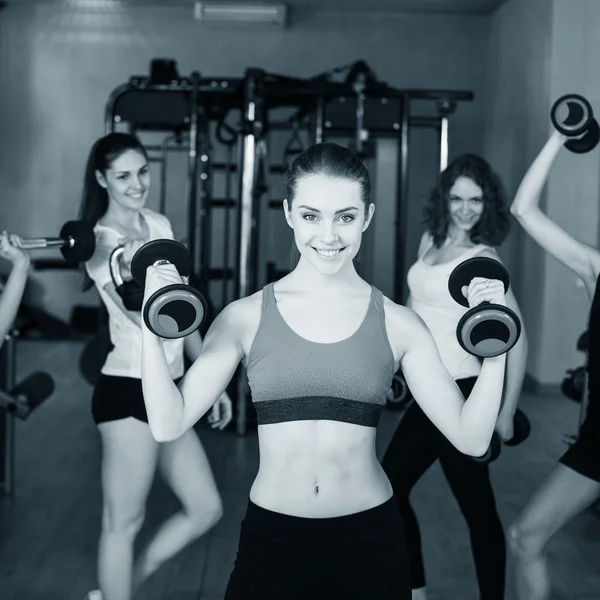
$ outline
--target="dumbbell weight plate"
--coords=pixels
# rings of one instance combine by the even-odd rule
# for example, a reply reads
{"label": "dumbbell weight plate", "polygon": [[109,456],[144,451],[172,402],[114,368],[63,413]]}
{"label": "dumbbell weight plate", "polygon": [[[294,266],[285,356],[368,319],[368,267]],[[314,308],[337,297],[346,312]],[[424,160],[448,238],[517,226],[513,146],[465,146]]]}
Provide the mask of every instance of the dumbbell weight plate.
{"label": "dumbbell weight plate", "polygon": [[487,257],[475,257],[466,260],[458,265],[452,272],[449,278],[448,289],[453,299],[462,306],[469,307],[467,298],[463,295],[462,290],[464,286],[468,287],[473,278],[478,277],[500,280],[504,283],[505,293],[509,289],[509,276],[507,271],[503,265],[497,260]]}
{"label": "dumbbell weight plate", "polygon": [[565,142],[564,146],[573,153],[580,154],[589,152],[595,148],[600,140],[600,127],[597,121],[594,118],[589,128],[583,137],[576,139],[570,139]]}
{"label": "dumbbell weight plate", "polygon": [[487,451],[483,456],[479,457],[471,457],[475,462],[484,465],[489,464],[495,461],[499,456],[501,452],[502,443],[498,434],[495,431],[492,436],[490,444]]}
{"label": "dumbbell weight plate", "polygon": [[131,267],[131,272],[135,281],[144,289],[147,268],[152,265],[161,260],[166,260],[175,266],[180,276],[184,277],[189,276],[191,269],[191,257],[188,249],[177,241],[166,239],[159,239],[148,242],[138,250],[132,258]]}
{"label": "dumbbell weight plate", "polygon": [[515,313],[507,307],[495,304],[484,303],[471,309],[460,319],[456,329],[458,342],[466,352],[480,358],[489,358],[497,356],[509,351],[519,339],[521,331],[520,321]]}
{"label": "dumbbell weight plate", "polygon": [[83,221],[68,221],[61,228],[59,236],[66,242],[71,238],[73,243],[68,243],[60,249],[65,260],[69,263],[75,265],[88,261],[94,254],[96,242],[95,235],[92,227],[87,223]]}
{"label": "dumbbell weight plate", "polygon": [[144,307],[143,318],[146,325],[155,335],[167,339],[175,339],[187,336],[199,328],[207,311],[207,302],[202,294],[190,286],[183,284],[175,284],[160,289],[149,298]]}
{"label": "dumbbell weight plate", "polygon": [[512,439],[505,441],[504,444],[508,446],[516,446],[524,442],[529,436],[531,432],[531,424],[526,414],[521,409],[516,409],[514,417],[514,433]]}
{"label": "dumbbell weight plate", "polygon": [[593,111],[591,106],[587,99],[580,95],[576,94],[568,94],[559,98],[553,105],[551,111],[551,120],[555,128],[564,135],[569,136],[577,136],[583,133],[588,128],[593,117]]}
{"label": "dumbbell weight plate", "polygon": [[393,378],[391,388],[388,393],[387,398],[387,403],[396,408],[403,407],[410,398],[408,387],[404,378],[400,373],[396,373]]}

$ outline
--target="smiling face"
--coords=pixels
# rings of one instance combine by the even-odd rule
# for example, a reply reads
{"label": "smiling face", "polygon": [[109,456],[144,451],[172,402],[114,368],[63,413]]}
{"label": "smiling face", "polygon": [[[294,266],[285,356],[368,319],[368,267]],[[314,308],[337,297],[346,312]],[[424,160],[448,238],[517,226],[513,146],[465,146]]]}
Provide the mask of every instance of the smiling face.
{"label": "smiling face", "polygon": [[300,178],[296,184],[294,198],[284,201],[285,214],[287,222],[294,231],[295,241],[301,256],[301,260],[306,260],[322,275],[332,275],[340,271],[352,261],[359,251],[363,233],[370,223],[374,210],[374,205],[370,204],[367,212],[361,194],[361,184],[346,178],[312,174]]}
{"label": "smiling face", "polygon": [[456,180],[450,190],[448,196],[448,206],[450,218],[452,226],[460,231],[469,232],[480,220],[484,207],[483,190],[470,177],[460,176]]}
{"label": "smiling face", "polygon": [[104,174],[96,170],[96,177],[100,185],[106,189],[111,203],[117,204],[121,209],[138,210],[143,208],[147,200],[150,182],[149,164],[144,155],[136,150],[127,150],[115,159],[114,159]]}

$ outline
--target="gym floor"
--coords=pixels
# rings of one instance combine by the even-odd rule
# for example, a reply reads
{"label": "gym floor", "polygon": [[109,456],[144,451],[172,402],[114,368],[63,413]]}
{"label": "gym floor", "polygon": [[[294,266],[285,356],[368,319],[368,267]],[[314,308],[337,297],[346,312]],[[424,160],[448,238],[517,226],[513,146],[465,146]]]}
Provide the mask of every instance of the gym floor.
{"label": "gym floor", "polygon": [[[99,440],[89,410],[92,389],[79,374],[78,361],[82,346],[78,343],[26,341],[18,345],[18,380],[37,369],[51,372],[57,385],[54,395],[25,422],[17,423],[16,490],[13,498],[0,498],[0,596],[7,600],[79,600],[96,584],[95,567],[101,508],[99,468]],[[147,600],[221,600],[235,557],[239,527],[246,508],[248,492],[258,466],[258,446],[255,431],[242,438],[231,431],[218,433],[202,425],[197,429],[207,451],[223,498],[225,511],[223,519],[207,536],[193,544],[150,579],[139,596]],[[560,395],[545,397],[524,394],[521,404],[531,418],[533,429],[530,439],[518,448],[507,448],[491,470],[503,523],[510,523],[565,449],[563,436],[575,432],[579,406]],[[476,600],[477,592],[466,527],[438,466],[434,465],[414,490],[413,499],[421,524],[431,600]],[[556,600],[600,600],[600,515],[592,509],[569,524],[548,546]],[[176,509],[176,500],[159,479],[151,492],[146,523],[138,540],[141,545],[165,517]],[[386,409],[382,417],[377,446],[380,455],[402,413]],[[507,600],[514,599],[511,569]]]}

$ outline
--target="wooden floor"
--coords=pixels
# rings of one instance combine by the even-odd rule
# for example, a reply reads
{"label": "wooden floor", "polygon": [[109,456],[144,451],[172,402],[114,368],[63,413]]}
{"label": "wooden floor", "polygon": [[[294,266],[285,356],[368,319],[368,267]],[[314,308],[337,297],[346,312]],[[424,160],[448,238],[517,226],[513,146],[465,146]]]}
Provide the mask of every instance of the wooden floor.
{"label": "wooden floor", "polygon": [[[88,409],[92,390],[80,377],[77,367],[81,345],[76,343],[21,342],[18,353],[19,378],[40,369],[51,372],[57,386],[53,397],[17,429],[17,489],[14,497],[0,499],[0,597],[4,600],[81,600],[86,591],[96,586],[95,565],[101,506],[99,479],[99,439]],[[236,553],[239,526],[245,511],[248,492],[258,465],[257,440],[255,432],[241,439],[233,432],[218,433],[201,426],[199,432],[211,461],[224,502],[225,516],[210,533],[184,551],[149,580],[139,597],[149,600],[221,600]],[[414,490],[413,499],[421,524],[431,600],[476,600],[477,594],[466,527],[438,466],[434,465]],[[579,406],[561,397],[524,396],[522,403],[535,426],[531,438],[524,446],[506,449],[492,470],[502,520],[508,525],[564,450],[563,435],[575,431]],[[553,540],[549,549],[556,597],[567,600],[600,600],[600,517],[591,510],[575,520]],[[143,543],[161,521],[178,507],[174,498],[160,481],[156,481],[149,501],[148,518],[138,542]],[[378,451],[380,456],[401,413],[385,410],[378,435]],[[507,600],[514,598],[511,573]]]}

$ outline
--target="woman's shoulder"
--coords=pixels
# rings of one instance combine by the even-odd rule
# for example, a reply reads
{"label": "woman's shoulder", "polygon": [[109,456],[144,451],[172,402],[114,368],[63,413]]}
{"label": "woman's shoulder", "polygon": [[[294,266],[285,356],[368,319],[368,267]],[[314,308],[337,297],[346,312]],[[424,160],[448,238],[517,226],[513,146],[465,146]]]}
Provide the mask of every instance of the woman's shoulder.
{"label": "woman's shoulder", "polygon": [[147,207],[145,207],[140,210],[141,215],[148,221],[151,221],[171,231],[172,227],[171,222],[167,216],[159,212]]}
{"label": "woman's shoulder", "polygon": [[249,296],[235,300],[227,305],[223,309],[219,314],[219,319],[223,324],[234,328],[239,331],[244,331],[260,321],[261,312],[262,306],[263,290],[260,290]]}
{"label": "woman's shoulder", "polygon": [[386,296],[382,294],[384,311],[386,320],[386,324],[388,324],[395,329],[409,329],[418,325],[423,322],[421,318],[416,312],[410,308],[401,304],[396,303]]}
{"label": "woman's shoulder", "polygon": [[502,261],[495,247],[482,244],[480,244],[474,247],[475,257],[481,257],[490,258],[502,263]]}
{"label": "woman's shoulder", "polygon": [[423,254],[428,247],[433,243],[433,238],[431,234],[428,230],[425,230],[422,235],[420,241],[417,253],[419,257]]}
{"label": "woman's shoulder", "polygon": [[387,335],[395,354],[400,355],[405,351],[412,342],[416,342],[423,333],[427,332],[427,327],[422,319],[415,311],[408,307],[397,303],[383,295],[383,302],[385,317],[385,323]]}
{"label": "woman's shoulder", "polygon": [[92,257],[87,261],[86,265],[92,268],[105,261],[114,249],[119,246],[119,236],[118,232],[112,230],[101,226],[100,227],[96,226],[94,229],[95,241],[95,248]]}

